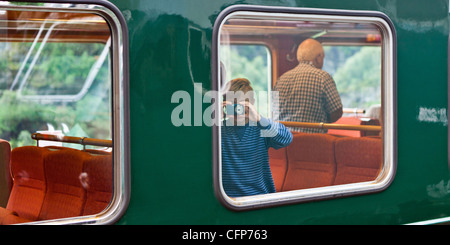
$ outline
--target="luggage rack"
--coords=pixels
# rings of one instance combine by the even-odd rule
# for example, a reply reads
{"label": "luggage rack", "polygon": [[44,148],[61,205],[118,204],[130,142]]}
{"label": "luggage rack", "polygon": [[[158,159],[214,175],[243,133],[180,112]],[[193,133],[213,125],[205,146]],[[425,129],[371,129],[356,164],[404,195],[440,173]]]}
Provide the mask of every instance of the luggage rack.
{"label": "luggage rack", "polygon": [[112,140],[108,140],[91,138],[84,137],[64,136],[60,136],[48,134],[34,133],[30,135],[32,139],[36,140],[37,144],[38,147],[39,145],[39,140],[54,141],[59,142],[70,143],[79,144],[83,145],[83,149],[85,150],[86,145],[98,146],[107,147],[112,147],[113,145]]}

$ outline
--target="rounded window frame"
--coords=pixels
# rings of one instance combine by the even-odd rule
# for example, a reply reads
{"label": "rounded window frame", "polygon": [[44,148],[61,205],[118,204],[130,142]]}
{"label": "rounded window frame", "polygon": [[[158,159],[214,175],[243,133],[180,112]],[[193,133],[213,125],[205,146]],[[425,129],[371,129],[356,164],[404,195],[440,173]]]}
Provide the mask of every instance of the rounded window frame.
{"label": "rounded window frame", "polygon": [[113,195],[110,203],[106,209],[99,213],[93,215],[81,216],[59,219],[47,220],[23,223],[27,225],[35,224],[56,225],[85,224],[93,224],[106,225],[116,223],[124,214],[128,206],[130,198],[130,182],[129,117],[129,93],[128,32],[127,25],[125,19],[117,7],[108,1],[84,0],[58,1],[20,1],[30,3],[27,5],[17,5],[12,2],[0,2],[0,10],[33,11],[47,11],[96,14],[105,19],[109,26],[111,31],[111,45],[110,50],[111,54],[112,68],[111,74],[112,80],[112,103],[111,101],[112,115],[111,119],[112,127],[113,157]]}
{"label": "rounded window frame", "polygon": [[[394,179],[397,165],[396,106],[396,35],[395,28],[391,20],[384,13],[373,11],[359,11],[301,8],[272,7],[243,5],[234,5],[223,10],[216,19],[213,30],[211,67],[212,65],[212,90],[218,92],[220,79],[220,57],[219,53],[221,29],[226,20],[238,16],[253,16],[272,18],[303,19],[321,21],[335,21],[362,22],[376,24],[380,29],[383,37],[382,50],[382,67],[383,109],[383,168],[377,179],[373,181],[307,189],[245,197],[231,198],[227,196],[222,185],[221,166],[221,131],[219,122],[214,123],[212,128],[213,162],[213,171],[214,193],[220,202],[229,209],[237,211],[313,201],[380,192],[388,188]],[[220,103],[216,103],[216,110],[220,111]]]}

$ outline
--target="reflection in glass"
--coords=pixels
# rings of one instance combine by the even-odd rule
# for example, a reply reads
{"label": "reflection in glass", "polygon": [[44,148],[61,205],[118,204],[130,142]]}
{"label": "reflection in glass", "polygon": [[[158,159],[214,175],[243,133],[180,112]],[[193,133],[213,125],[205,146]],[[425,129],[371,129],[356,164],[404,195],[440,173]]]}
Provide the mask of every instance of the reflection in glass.
{"label": "reflection in glass", "polygon": [[[251,15],[236,15],[225,20],[220,31],[219,60],[224,66],[221,83],[221,93],[225,93],[228,89],[224,84],[236,78],[246,78],[255,84],[255,94],[260,91],[268,92],[269,96],[263,97],[256,103],[268,105],[262,114],[274,122],[280,122],[292,131],[292,143],[277,149],[268,147],[270,169],[274,184],[275,192],[282,192],[372,181],[378,178],[383,168],[383,110],[383,76],[382,33],[378,25],[363,21],[358,22],[307,20],[290,16],[264,18]],[[297,60],[297,47],[308,38],[321,45],[322,60],[318,63],[313,59]],[[301,113],[304,108],[315,103],[325,111],[330,106],[330,113],[335,110],[340,111],[337,116],[329,115],[318,117],[285,117],[282,112],[288,107],[292,113]],[[230,179],[224,174],[225,162],[231,158],[238,159],[232,152],[223,150],[227,143],[222,137],[222,179]],[[336,99],[334,108],[323,102],[331,92]],[[301,67],[308,67],[309,73],[301,72],[293,73],[288,72]],[[226,135],[228,129],[221,127],[221,135]],[[294,102],[286,103],[287,97],[294,98]],[[284,79],[282,90],[277,83]],[[239,163],[244,166],[249,163],[243,160]],[[246,135],[242,134],[240,140],[246,140]],[[314,85],[305,85],[315,79]],[[328,93],[323,87],[331,87]],[[248,180],[247,186],[255,184]],[[295,105],[295,100],[304,102]],[[308,111],[314,114],[319,109]],[[303,88],[295,89],[296,84]],[[318,90],[313,95],[312,90]]]}
{"label": "reflection in glass", "polygon": [[111,201],[113,190],[112,137],[112,88],[110,46],[111,31],[103,18],[95,14],[63,12],[49,12],[23,9],[25,10],[5,10],[0,13],[0,122],[0,159],[1,169],[7,169],[0,181],[0,192],[4,198],[0,198],[0,224],[11,224],[96,214],[105,209]]}

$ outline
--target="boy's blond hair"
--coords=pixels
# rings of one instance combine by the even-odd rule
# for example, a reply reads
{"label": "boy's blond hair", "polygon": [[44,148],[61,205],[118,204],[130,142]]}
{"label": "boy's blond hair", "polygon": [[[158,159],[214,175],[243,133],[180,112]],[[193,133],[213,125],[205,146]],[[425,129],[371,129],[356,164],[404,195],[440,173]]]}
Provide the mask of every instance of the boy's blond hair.
{"label": "boy's blond hair", "polygon": [[[242,98],[242,95],[244,95],[244,99],[249,99],[252,104],[254,101],[253,88],[250,81],[248,79],[244,78],[237,78],[228,82],[226,86],[226,91],[229,92],[234,92],[234,99]],[[241,92],[244,94],[241,95],[236,92]],[[226,100],[226,94],[224,94],[224,100]]]}

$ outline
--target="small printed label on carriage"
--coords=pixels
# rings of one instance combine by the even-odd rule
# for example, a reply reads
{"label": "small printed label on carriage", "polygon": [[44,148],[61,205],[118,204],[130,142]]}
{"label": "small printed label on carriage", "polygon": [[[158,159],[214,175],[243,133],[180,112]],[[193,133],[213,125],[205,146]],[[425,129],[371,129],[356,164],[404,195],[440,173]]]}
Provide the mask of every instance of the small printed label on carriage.
{"label": "small printed label on carriage", "polygon": [[417,118],[419,122],[438,123],[442,123],[443,127],[448,125],[447,113],[445,108],[430,108],[420,107],[419,109],[419,113]]}

